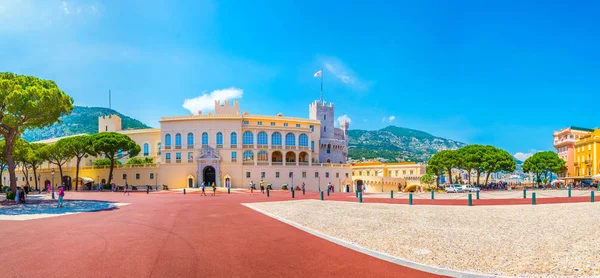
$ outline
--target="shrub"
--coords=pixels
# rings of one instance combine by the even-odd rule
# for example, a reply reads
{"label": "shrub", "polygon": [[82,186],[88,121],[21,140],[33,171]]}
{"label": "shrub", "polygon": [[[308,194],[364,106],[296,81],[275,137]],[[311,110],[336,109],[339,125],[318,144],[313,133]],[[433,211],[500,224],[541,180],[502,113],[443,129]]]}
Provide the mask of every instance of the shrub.
{"label": "shrub", "polygon": [[111,190],[112,188],[113,187],[109,184],[103,184],[103,190]]}
{"label": "shrub", "polygon": [[14,192],[10,191],[9,190],[6,194],[6,199],[9,200],[15,200],[15,198],[16,194]]}
{"label": "shrub", "polygon": [[287,184],[283,184],[285,185],[282,185],[281,190],[288,190],[288,188]]}

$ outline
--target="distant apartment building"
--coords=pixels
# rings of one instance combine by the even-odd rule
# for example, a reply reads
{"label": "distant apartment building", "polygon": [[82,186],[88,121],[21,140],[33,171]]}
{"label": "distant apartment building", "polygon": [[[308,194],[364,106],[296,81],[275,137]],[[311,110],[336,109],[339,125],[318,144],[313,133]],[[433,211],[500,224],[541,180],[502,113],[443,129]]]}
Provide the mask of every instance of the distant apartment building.
{"label": "distant apartment building", "polygon": [[574,145],[575,153],[574,170],[575,168],[575,176],[586,178],[590,178],[592,176],[600,174],[600,165],[599,161],[600,157],[600,130],[598,129],[590,132],[583,136],[581,136],[579,141]]}
{"label": "distant apartment building", "polygon": [[563,177],[567,176],[570,177],[577,176],[575,165],[575,146],[578,141],[584,136],[590,132],[594,131],[593,129],[577,127],[571,126],[558,131],[554,132],[554,146],[558,153],[558,156],[566,162],[567,169],[567,173],[561,173],[558,177]]}
{"label": "distant apartment building", "polygon": [[352,178],[355,188],[349,188],[349,190],[355,190],[362,191],[363,184],[367,192],[379,192],[392,190],[396,191],[399,184],[403,186],[415,184],[420,184],[420,177],[425,174],[426,165],[413,162],[384,163],[377,161],[371,161],[358,163],[352,165]]}

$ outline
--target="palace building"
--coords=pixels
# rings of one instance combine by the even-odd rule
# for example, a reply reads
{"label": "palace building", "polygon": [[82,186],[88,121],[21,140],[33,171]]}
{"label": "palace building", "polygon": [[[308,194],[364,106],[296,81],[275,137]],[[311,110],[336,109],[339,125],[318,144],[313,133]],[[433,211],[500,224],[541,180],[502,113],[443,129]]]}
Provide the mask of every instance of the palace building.
{"label": "palace building", "polygon": [[[121,119],[115,115],[100,117],[98,123],[98,132],[115,132],[126,134],[140,146],[141,152],[137,157],[152,157],[156,163],[147,165],[127,165],[125,156],[121,159],[122,165],[116,166],[112,180],[120,186],[126,182],[132,185],[168,185],[169,189],[195,187],[203,182],[221,187],[227,186],[247,188],[251,181],[257,184],[262,180],[265,185],[272,184],[273,189],[279,189],[284,184],[299,186],[304,182],[307,190],[316,191],[330,183],[338,190],[346,189],[346,185],[352,186],[351,165],[347,164],[348,144],[347,132],[350,122],[342,121],[335,127],[334,104],[320,100],[309,104],[309,118],[286,117],[280,113],[273,116],[249,114],[240,110],[238,101],[215,101],[214,112],[161,118],[159,128],[132,130],[122,130]],[[92,162],[102,157],[86,158],[81,164],[79,185],[108,181],[108,167],[92,166]],[[33,179],[37,178],[43,185],[55,179],[55,185],[61,181],[56,166],[45,163],[38,171],[38,178],[18,172],[17,180],[19,187],[28,183],[33,186]],[[62,183],[75,185],[75,160],[64,165]],[[53,143],[61,138],[54,138],[40,142]]]}

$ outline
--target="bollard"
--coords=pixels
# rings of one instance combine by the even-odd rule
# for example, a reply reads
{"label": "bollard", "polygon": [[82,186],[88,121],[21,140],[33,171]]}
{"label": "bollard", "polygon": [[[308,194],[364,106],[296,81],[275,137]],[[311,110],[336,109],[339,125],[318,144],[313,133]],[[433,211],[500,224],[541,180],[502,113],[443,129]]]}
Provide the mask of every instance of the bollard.
{"label": "bollard", "polygon": [[534,191],[532,194],[532,205],[536,205],[536,194]]}
{"label": "bollard", "polygon": [[266,194],[268,198],[270,195],[270,191],[268,187],[266,190]]}
{"label": "bollard", "polygon": [[157,188],[154,190],[158,191],[158,185],[154,186]]}
{"label": "bollard", "polygon": [[320,200],[323,201],[324,199],[324,195],[323,191],[320,191]]}
{"label": "bollard", "polygon": [[306,189],[302,188],[302,194],[305,195],[305,190]]}
{"label": "bollard", "polygon": [[390,198],[393,199],[393,190],[390,190]]}
{"label": "bollard", "polygon": [[295,199],[295,191],[292,190],[291,192],[292,194],[291,193],[293,199],[294,197]]}
{"label": "bollard", "polygon": [[149,187],[147,187],[147,194],[149,194]]}
{"label": "bollard", "polygon": [[476,198],[477,200],[481,199],[479,197],[479,193],[481,192],[477,191],[476,192]]}
{"label": "bollard", "polygon": [[568,197],[571,197],[571,189],[572,189],[571,185],[569,185],[568,192]]}
{"label": "bollard", "polygon": [[186,189],[184,187],[183,194],[186,194]]}
{"label": "bollard", "polygon": [[591,202],[594,202],[595,201],[594,192],[595,191],[591,191]]}
{"label": "bollard", "polygon": [[230,194],[230,187],[228,187],[228,194]]}
{"label": "bollard", "polygon": [[433,201],[434,197],[434,190],[432,190],[431,193],[431,198]]}
{"label": "bollard", "polygon": [[472,195],[470,192],[468,195],[468,206],[472,206]]}
{"label": "bollard", "polygon": [[526,188],[523,188],[523,198],[526,199]]}
{"label": "bollard", "polygon": [[412,205],[413,203],[413,194],[411,193],[409,193],[409,205]]}
{"label": "bollard", "polygon": [[362,192],[360,192],[359,195],[359,203],[362,203],[363,201],[362,196]]}

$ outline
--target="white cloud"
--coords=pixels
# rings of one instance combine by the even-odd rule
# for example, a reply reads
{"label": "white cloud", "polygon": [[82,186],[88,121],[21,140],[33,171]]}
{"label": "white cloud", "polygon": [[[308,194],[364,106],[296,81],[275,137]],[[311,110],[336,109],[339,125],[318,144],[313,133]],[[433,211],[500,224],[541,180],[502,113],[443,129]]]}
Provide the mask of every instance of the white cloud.
{"label": "white cloud", "polygon": [[340,59],[333,57],[323,57],[319,61],[323,66],[326,71],[323,76],[325,83],[328,79],[328,76],[332,75],[338,80],[345,85],[350,87],[356,90],[363,91],[368,91],[371,82],[366,82],[359,77],[354,71],[343,63]]}
{"label": "white cloud", "polygon": [[344,114],[344,115],[338,117],[337,120],[340,124],[343,121],[348,121],[346,122],[351,123],[351,119],[346,115],[348,114]]}
{"label": "white cloud", "polygon": [[66,1],[62,1],[62,6],[63,10],[66,15],[70,14],[70,12],[68,8],[68,3]]}
{"label": "white cloud", "polygon": [[396,117],[392,115],[393,116],[384,116],[382,119],[382,123],[385,123],[386,121],[390,123],[392,123],[396,118]]}
{"label": "white cloud", "polygon": [[200,112],[198,111],[213,110],[214,108],[215,99],[221,101],[240,98],[243,96],[243,90],[234,87],[219,90],[215,90],[207,94],[205,93],[195,98],[189,99],[184,99],[183,107],[188,110],[193,114]]}
{"label": "white cloud", "polygon": [[528,158],[532,156],[535,152],[536,151],[531,151],[527,153],[519,152],[515,153],[514,156],[517,159],[521,161],[525,161]]}

